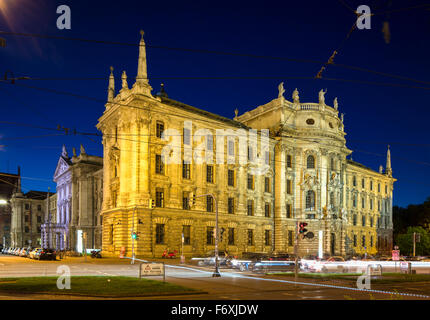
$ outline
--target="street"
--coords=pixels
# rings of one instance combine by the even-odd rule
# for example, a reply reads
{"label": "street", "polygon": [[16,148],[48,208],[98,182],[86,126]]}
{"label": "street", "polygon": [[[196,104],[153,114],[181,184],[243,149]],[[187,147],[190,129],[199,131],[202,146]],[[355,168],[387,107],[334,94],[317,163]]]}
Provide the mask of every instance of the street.
{"label": "street", "polygon": [[[166,281],[176,284],[204,291],[204,294],[198,294],[174,296],[168,296],[140,297],[135,299],[190,300],[297,300],[315,299],[335,300],[354,299],[390,299],[394,298],[388,292],[396,292],[408,295],[395,296],[400,299],[427,299],[416,295],[423,295],[430,296],[430,286],[426,283],[400,283],[396,285],[372,285],[371,289],[376,291],[358,291],[351,283],[340,280],[317,279],[299,279],[300,284],[293,283],[294,278],[290,277],[258,275],[247,272],[241,272],[230,269],[221,269],[221,278],[212,278],[212,268],[180,265],[178,260],[166,260]],[[0,255],[0,278],[13,277],[48,276],[57,276],[57,266],[66,265],[70,267],[72,276],[98,275],[103,276],[138,276],[139,260],[133,266],[129,260],[112,258],[94,259],[74,258],[68,257],[60,261],[39,261],[13,256]],[[88,299],[88,297],[81,297],[34,295],[30,299]],[[28,299],[27,295],[8,295],[0,294],[0,299]],[[153,279],[162,281],[162,277],[149,277]],[[387,293],[381,293],[376,290],[387,291]]]}

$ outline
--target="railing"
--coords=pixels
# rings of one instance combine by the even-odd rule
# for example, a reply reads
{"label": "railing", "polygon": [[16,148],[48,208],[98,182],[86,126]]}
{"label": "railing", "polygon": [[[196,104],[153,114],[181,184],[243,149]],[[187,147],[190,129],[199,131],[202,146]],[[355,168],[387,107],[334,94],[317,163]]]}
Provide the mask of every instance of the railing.
{"label": "railing", "polygon": [[301,104],[300,106],[300,110],[311,110],[318,111],[319,109],[319,105],[315,103],[309,103],[307,104]]}

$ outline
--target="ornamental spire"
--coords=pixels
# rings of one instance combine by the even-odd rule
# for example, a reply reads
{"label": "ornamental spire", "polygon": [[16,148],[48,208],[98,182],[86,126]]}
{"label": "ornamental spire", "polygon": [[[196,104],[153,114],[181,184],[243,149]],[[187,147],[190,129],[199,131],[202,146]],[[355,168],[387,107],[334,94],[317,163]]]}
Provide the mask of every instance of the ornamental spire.
{"label": "ornamental spire", "polygon": [[110,73],[108,89],[108,102],[109,102],[113,101],[115,94],[115,86],[114,81],[115,83],[113,72],[113,68],[111,65],[110,69],[111,73]]}
{"label": "ornamental spire", "polygon": [[390,147],[388,144],[387,155],[386,167],[385,174],[388,175],[390,177],[392,176],[391,159]]}
{"label": "ornamental spire", "polygon": [[140,32],[141,36],[141,39],[139,45],[138,69],[137,73],[136,82],[140,84],[146,84],[148,83],[147,74],[147,69],[146,52],[146,48],[143,36],[145,31],[141,30]]}

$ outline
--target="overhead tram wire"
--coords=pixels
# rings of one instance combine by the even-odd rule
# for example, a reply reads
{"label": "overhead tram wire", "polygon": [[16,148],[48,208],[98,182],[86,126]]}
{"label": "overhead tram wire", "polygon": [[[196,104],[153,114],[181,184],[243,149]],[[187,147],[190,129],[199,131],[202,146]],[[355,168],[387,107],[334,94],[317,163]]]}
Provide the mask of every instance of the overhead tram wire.
{"label": "overhead tram wire", "polygon": [[[327,63],[325,61],[306,59],[299,59],[293,58],[272,56],[241,53],[211,50],[197,49],[184,48],[155,45],[150,45],[146,44],[146,48],[151,48],[198,53],[223,55],[230,56],[246,57],[258,59],[265,59],[285,61],[320,64],[319,65]],[[139,43],[129,43],[113,41],[95,40],[91,39],[75,38],[57,36],[37,34],[23,33],[0,31],[0,34],[5,35],[16,36],[31,37],[51,39],[55,39],[73,41],[78,41],[90,43],[119,45],[139,47]],[[363,72],[367,72],[393,78],[406,80],[421,83],[425,83],[430,84],[430,82],[427,82],[410,78],[377,71],[372,70],[359,67],[342,64],[331,63],[330,65],[334,66]],[[382,14],[382,12],[377,14]]]}

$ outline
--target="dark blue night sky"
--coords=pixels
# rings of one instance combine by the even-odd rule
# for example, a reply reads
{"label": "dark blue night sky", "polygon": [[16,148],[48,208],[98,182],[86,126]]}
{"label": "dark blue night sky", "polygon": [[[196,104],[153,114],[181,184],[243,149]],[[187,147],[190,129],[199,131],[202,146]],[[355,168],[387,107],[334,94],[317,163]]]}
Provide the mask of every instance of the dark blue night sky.
{"label": "dark blue night sky", "polygon": [[[344,112],[347,146],[353,150],[352,158],[377,171],[380,164],[385,167],[387,144],[391,145],[393,174],[399,180],[395,184],[394,204],[403,206],[424,201],[430,194],[430,143],[429,139],[430,93],[430,47],[429,42],[430,10],[424,7],[400,11],[395,10],[422,5],[424,1],[392,1],[391,14],[374,15],[370,30],[357,30],[344,42],[334,62],[397,75],[421,81],[413,82],[330,65],[322,76],[350,80],[354,82],[306,79],[288,79],[294,77],[314,77],[321,67],[320,63],[290,61],[150,48],[156,46],[242,53],[252,55],[326,61],[342,42],[354,22],[354,14],[340,1],[262,1],[256,2],[222,1],[82,1],[0,0],[0,30],[130,43],[137,46],[104,44],[0,35],[7,39],[7,48],[0,48],[0,75],[10,70],[17,76],[28,76],[34,78],[77,78],[81,80],[20,80],[20,84],[70,92],[106,101],[109,67],[114,65],[117,89],[121,87],[120,75],[125,69],[132,86],[137,68],[139,30],[144,28],[148,59],[148,76],[156,94],[162,81],[170,98],[231,118],[236,107],[242,113],[277,97],[277,85],[284,80],[285,97],[290,100],[292,91],[298,87],[301,102],[318,102],[318,90],[327,88],[326,102],[331,105],[334,97],[338,97],[340,112]],[[19,164],[22,169],[24,191],[56,189],[52,179],[63,143],[70,153],[82,143],[89,154],[102,155],[100,137],[53,136],[62,132],[0,123],[0,171],[14,173]],[[95,126],[104,109],[103,103],[4,83],[0,84],[1,121],[23,123],[56,129],[57,125],[97,134]],[[72,13],[72,30],[56,29],[56,7],[62,4],[70,5]],[[377,12],[387,11],[389,1],[370,1],[344,0],[352,8],[366,3]],[[390,23],[391,41],[386,45],[381,30],[385,19]],[[249,79],[168,79],[170,77],[244,77]],[[412,88],[359,83],[360,81],[404,85]],[[82,80],[83,78],[106,78],[101,80]]]}

